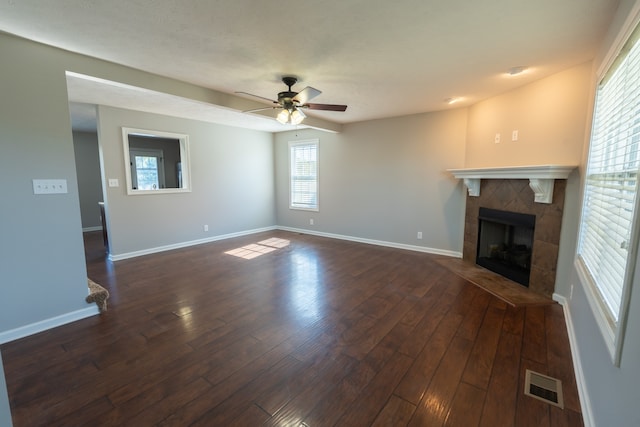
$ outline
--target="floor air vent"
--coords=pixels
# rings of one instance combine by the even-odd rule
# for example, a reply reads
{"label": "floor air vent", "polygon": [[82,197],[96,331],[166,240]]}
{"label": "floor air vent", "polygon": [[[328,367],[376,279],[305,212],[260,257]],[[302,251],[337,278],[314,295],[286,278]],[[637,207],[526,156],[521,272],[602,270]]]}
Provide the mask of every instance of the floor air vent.
{"label": "floor air vent", "polygon": [[537,373],[530,370],[526,370],[525,387],[525,395],[538,399],[558,407],[563,408],[564,406],[563,402],[562,385],[560,380]]}

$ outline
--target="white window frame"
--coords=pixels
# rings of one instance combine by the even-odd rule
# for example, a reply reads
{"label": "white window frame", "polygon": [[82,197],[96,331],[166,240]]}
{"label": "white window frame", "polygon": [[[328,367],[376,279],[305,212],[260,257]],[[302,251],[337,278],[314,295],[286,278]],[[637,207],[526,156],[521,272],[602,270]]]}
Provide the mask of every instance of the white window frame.
{"label": "white window frame", "polygon": [[[290,141],[288,144],[288,162],[289,166],[288,170],[289,190],[289,208],[293,210],[315,211],[319,211],[319,204],[320,164],[319,139],[311,139],[313,140],[295,141]],[[316,179],[315,200],[315,205],[310,204],[306,205],[294,204],[294,191],[293,160],[293,152],[296,147],[312,146],[315,147],[316,153],[316,168],[315,175]]]}
{"label": "white window frame", "polygon": [[[637,183],[634,210],[634,216],[631,223],[630,238],[627,244],[628,252],[625,269],[619,308],[616,321],[608,305],[602,296],[600,289],[581,255],[582,226],[584,221],[584,204],[581,211],[580,230],[575,265],[578,276],[585,289],[585,294],[615,366],[620,366],[621,357],[627,318],[631,288],[636,269],[636,262],[638,254],[638,237],[639,231],[638,216],[640,212],[640,190]],[[618,57],[627,54],[623,51],[628,41],[633,35],[640,22],[640,4],[636,4],[600,68],[597,73],[599,86],[619,62]],[[587,166],[583,187],[583,204],[586,197],[587,177],[589,170]],[[595,128],[596,112],[598,100],[596,99],[592,126]],[[591,147],[589,147],[588,154],[590,155]]]}
{"label": "white window frame", "polygon": [[[123,144],[126,186],[127,195],[155,195],[175,193],[184,193],[191,192],[190,154],[189,135],[162,131],[122,127],[122,140]],[[129,135],[174,139],[178,141],[180,153],[180,162],[179,167],[180,175],[178,188],[162,188],[155,190],[139,190],[133,189],[130,148],[129,139]]]}

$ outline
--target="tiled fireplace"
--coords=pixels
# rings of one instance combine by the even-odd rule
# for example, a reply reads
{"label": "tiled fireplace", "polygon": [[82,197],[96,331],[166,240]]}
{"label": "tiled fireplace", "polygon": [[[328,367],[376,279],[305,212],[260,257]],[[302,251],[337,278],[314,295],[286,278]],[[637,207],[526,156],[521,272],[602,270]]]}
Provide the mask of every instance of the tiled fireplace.
{"label": "tiled fireplace", "polygon": [[[463,260],[476,264],[478,245],[479,212],[481,207],[495,210],[532,215],[535,216],[535,225],[530,263],[529,289],[539,294],[551,297],[554,291],[566,182],[566,178],[574,167],[543,166],[539,167],[449,170],[457,177],[464,179],[469,191],[466,202],[465,223],[463,251]],[[514,282],[514,287],[521,285]]]}

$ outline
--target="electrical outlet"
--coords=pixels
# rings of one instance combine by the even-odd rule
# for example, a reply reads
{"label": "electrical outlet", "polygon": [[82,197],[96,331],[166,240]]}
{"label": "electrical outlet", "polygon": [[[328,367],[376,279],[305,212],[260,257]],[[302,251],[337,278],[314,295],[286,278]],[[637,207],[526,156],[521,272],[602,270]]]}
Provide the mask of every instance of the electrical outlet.
{"label": "electrical outlet", "polygon": [[420,231],[418,232],[417,233],[417,239],[422,239],[423,235],[424,234]]}
{"label": "electrical outlet", "polygon": [[313,218],[309,220],[310,225],[314,225],[314,219]]}
{"label": "electrical outlet", "polygon": [[205,232],[209,231],[209,229],[208,225],[204,225],[203,227]]}
{"label": "electrical outlet", "polygon": [[512,133],[512,141],[518,141],[518,137],[519,135],[518,130],[513,130]]}

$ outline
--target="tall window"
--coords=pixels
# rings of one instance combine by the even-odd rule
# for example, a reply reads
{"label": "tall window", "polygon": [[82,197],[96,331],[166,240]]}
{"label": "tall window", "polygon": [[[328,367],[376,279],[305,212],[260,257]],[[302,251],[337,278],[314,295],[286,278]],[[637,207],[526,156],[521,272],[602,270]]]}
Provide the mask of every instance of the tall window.
{"label": "tall window", "polygon": [[586,176],[578,250],[578,271],[587,288],[588,297],[615,363],[619,362],[629,289],[634,270],[637,251],[637,197],[640,156],[638,145],[640,138],[640,46],[637,28],[618,57],[605,75],[598,87]]}
{"label": "tall window", "polygon": [[290,209],[312,210],[317,211],[319,207],[318,202],[318,140],[310,140],[312,141],[289,142],[290,180]]}

